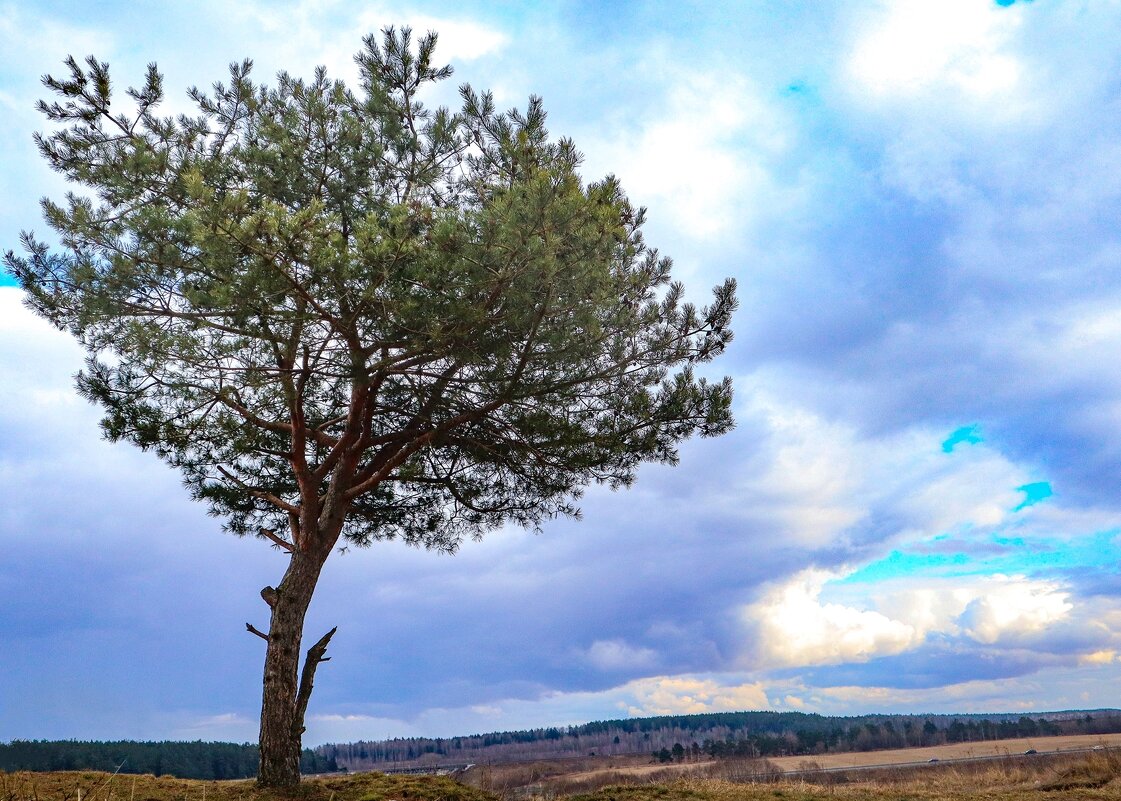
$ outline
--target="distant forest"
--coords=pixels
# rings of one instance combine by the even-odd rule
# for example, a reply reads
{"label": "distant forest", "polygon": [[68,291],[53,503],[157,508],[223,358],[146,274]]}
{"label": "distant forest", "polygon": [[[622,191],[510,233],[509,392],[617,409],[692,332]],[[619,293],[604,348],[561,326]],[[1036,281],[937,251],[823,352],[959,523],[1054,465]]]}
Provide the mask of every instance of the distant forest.
{"label": "distant forest", "polygon": [[[324,745],[304,750],[301,769],[304,774],[401,768],[440,764],[490,764],[538,759],[601,755],[645,754],[661,762],[789,755],[815,755],[829,752],[862,751],[1023,737],[1121,732],[1121,710],[1107,709],[1030,714],[950,715],[878,715],[834,717],[794,712],[738,712],[610,720],[577,725],[436,739],[412,738]],[[0,771],[102,770],[203,779],[229,779],[255,777],[257,770],[257,745],[214,742],[56,741],[14,740],[0,746]]]}
{"label": "distant forest", "polygon": [[[55,741],[41,741],[14,740],[7,744],[0,743],[0,771],[40,771],[95,770],[128,774],[149,774],[198,779],[237,779],[257,776],[258,748],[255,744],[237,744],[217,742]],[[339,767],[329,758],[305,748],[301,761],[301,771],[306,774],[335,772]]]}
{"label": "distant forest", "polygon": [[830,752],[863,751],[1024,737],[1121,732],[1121,709],[1038,713],[1031,716],[1015,714],[961,715],[872,715],[853,717],[833,717],[795,712],[735,712],[611,720],[578,725],[437,739],[411,738],[324,745],[314,749],[317,754],[348,770],[373,770],[433,764],[477,763],[482,764],[589,755],[649,754],[662,762],[715,758],[815,755]]}

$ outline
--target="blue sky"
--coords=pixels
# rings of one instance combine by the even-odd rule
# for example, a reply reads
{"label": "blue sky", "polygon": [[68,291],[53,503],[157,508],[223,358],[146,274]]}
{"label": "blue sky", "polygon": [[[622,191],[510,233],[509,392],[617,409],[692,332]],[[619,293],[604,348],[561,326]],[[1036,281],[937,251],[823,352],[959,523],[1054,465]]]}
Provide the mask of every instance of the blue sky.
{"label": "blue sky", "polygon": [[[436,30],[456,77],[429,99],[454,103],[456,82],[491,89],[504,107],[543,95],[553,133],[572,137],[586,156],[585,177],[616,173],[633,201],[648,207],[647,239],[675,259],[675,271],[697,300],[728,274],[741,284],[735,343],[712,373],[734,376],[737,429],[726,437],[686,444],[678,468],[646,467],[630,491],[589,490],[582,520],[553,521],[538,535],[503,529],[447,558],[389,543],[331,559],[310,615],[309,635],[340,625],[309,710],[308,743],[417,734],[446,735],[647,714],[772,707],[831,713],[1020,710],[1114,706],[1121,673],[1121,370],[1121,68],[1121,6],[1072,0],[698,3],[246,2],[228,4],[0,2],[0,248],[16,248],[21,229],[45,233],[36,200],[67,191],[34,153],[39,79],[71,53],[109,61],[120,88],[139,80],[151,60],[165,72],[169,111],[189,111],[185,88],[225,78],[227,63],[252,56],[259,81],[281,69],[308,75],[317,63],[349,81],[362,34],[393,24]],[[81,350],[22,308],[18,287],[0,277],[0,737],[255,739],[262,651],[243,623],[265,624],[258,591],[284,568],[274,550],[225,535],[153,456],[99,440],[96,414],[71,389]]]}

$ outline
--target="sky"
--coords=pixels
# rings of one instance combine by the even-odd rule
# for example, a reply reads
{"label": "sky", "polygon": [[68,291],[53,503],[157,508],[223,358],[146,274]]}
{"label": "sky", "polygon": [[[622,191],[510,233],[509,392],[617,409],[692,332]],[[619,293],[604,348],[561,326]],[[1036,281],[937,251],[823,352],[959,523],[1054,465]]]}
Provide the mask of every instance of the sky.
{"label": "sky", "polygon": [[[1072,0],[968,0],[516,3],[330,0],[70,3],[0,2],[0,250],[18,249],[20,230],[48,233],[36,203],[68,189],[34,151],[40,80],[71,54],[109,61],[118,89],[140,81],[149,61],[164,71],[168,112],[190,111],[185,89],[225,78],[228,63],[252,56],[259,82],[282,70],[309,76],[317,64],[352,82],[362,35],[392,24],[439,32],[438,54],[456,73],[429,101],[454,104],[457,83],[491,90],[504,108],[543,96],[552,134],[576,140],[587,181],[614,173],[634,203],[648,207],[647,240],[675,259],[675,274],[698,303],[727,275],[741,286],[733,345],[707,372],[734,378],[736,430],[683,446],[678,467],[645,466],[629,491],[592,487],[582,501],[583,519],[549,521],[540,533],[503,528],[447,557],[387,542],[330,558],[309,615],[309,638],[339,625],[310,706],[305,743],[473,733],[647,715],[765,708],[825,713],[1033,711],[1116,706],[1121,672],[1121,227],[1121,3]],[[98,413],[72,389],[83,355],[75,343],[28,312],[10,276],[0,291],[0,738],[256,740],[263,648],[244,623],[268,624],[258,590],[280,579],[284,558],[261,541],[226,535],[154,455],[99,439]]]}

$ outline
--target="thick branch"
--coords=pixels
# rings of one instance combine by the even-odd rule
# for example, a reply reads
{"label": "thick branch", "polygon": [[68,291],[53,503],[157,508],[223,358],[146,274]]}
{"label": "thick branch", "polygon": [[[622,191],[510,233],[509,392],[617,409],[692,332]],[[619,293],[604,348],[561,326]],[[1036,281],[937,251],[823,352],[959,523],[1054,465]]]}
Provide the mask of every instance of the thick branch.
{"label": "thick branch", "polygon": [[280,537],[273,531],[262,527],[259,531],[261,535],[270,540],[289,553],[293,552],[294,548],[293,544]]}
{"label": "thick branch", "polygon": [[299,509],[295,506],[284,501],[273,494],[266,491],[255,488],[238,478],[220,464],[215,467],[224,477],[236,484],[252,496],[266,501],[286,512],[293,513],[298,513]]}
{"label": "thick branch", "polygon": [[296,699],[296,708],[293,720],[293,726],[297,734],[302,734],[305,728],[303,722],[313,686],[314,675],[319,663],[329,661],[330,657],[324,655],[331,639],[337,630],[335,626],[308,650]]}

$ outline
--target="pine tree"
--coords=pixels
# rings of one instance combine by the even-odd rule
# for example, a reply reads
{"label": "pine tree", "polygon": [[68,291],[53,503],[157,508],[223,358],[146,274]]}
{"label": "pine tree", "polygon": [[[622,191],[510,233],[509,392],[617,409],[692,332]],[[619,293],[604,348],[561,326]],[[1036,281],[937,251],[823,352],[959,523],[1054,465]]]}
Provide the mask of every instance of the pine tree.
{"label": "pine tree", "polygon": [[77,388],[104,409],[105,435],[152,450],[183,473],[186,484],[234,534],[258,536],[287,554],[288,567],[279,585],[260,591],[271,616],[267,631],[245,624],[266,642],[258,781],[274,788],[298,784],[301,734],[317,665],[324,661],[334,628],[311,646],[299,671],[304,618],[325,561],[336,548],[390,539],[446,551],[507,521],[533,528],[552,516],[576,514],[581,488],[592,482],[627,486],[642,461],[676,462],[676,443],[693,434],[718,435],[731,428],[729,380],[707,383],[692,371],[724,350],[735,302],[733,281],[724,282],[704,310],[683,302],[683,288],[670,280],[670,261],[645,245],[641,232],[644,216],[612,177],[586,184],[579,175],[580,155],[569,139],[549,140],[541,100],[532,97],[525,111],[498,112],[491,96],[462,86],[460,110],[428,109],[417,92],[452,73],[431,61],[437,37],[387,29],[356,56],[362,85],[353,91],[320,70],[306,83],[281,72],[273,88],[251,82],[251,61],[231,65],[229,83],[189,92],[197,117],[161,118],[162,75],[150,64],[142,89],[128,88],[128,112],[112,96],[108,64],[68,59],[69,77],[43,79],[57,100],[39,104],[55,132],[36,136],[42,156],[81,191],[42,206],[63,246],[57,253],[25,233],[25,255],[5,257],[36,311],[77,338],[90,354]]}

